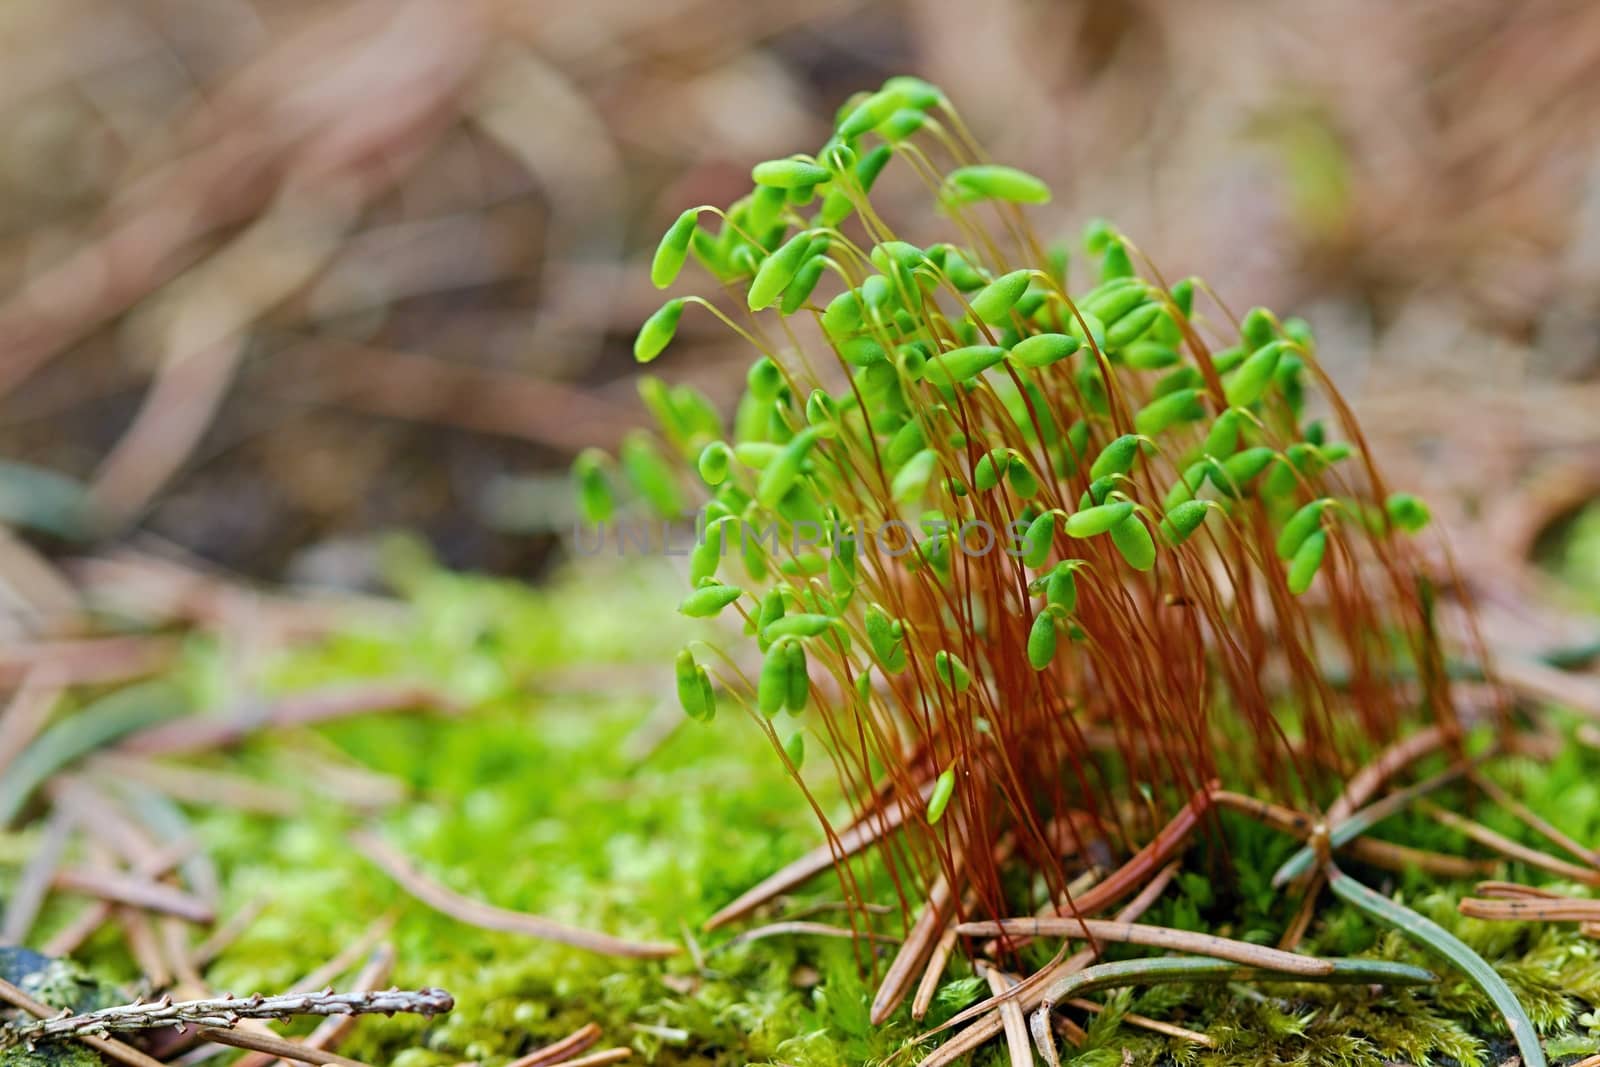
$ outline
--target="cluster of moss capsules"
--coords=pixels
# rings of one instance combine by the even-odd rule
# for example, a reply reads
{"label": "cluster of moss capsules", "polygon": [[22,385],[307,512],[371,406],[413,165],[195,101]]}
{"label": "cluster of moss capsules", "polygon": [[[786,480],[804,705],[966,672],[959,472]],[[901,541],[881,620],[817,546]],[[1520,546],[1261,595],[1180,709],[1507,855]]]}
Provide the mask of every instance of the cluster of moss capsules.
{"label": "cluster of moss capsules", "polygon": [[[726,300],[674,297],[642,326],[634,350],[641,363],[661,355],[690,304],[718,316],[758,353],[730,425],[698,391],[646,378],[641,391],[662,433],[628,438],[617,459],[586,452],[575,468],[588,519],[610,518],[617,472],[661,516],[676,517],[701,500],[684,615],[738,617],[761,657],[695,643],[677,658],[677,693],[688,715],[708,719],[722,692],[765,729],[797,780],[806,735],[823,743],[858,817],[903,829],[885,860],[910,898],[989,917],[1065,900],[1093,841],[1124,852],[1222,781],[1318,814],[1361,760],[1420,722],[1457,732],[1413,532],[1429,521],[1417,497],[1387,490],[1345,405],[1319,366],[1307,324],[1256,307],[1237,317],[1196,277],[1168,283],[1112,224],[1088,224],[1082,264],[1038,240],[1027,211],[1051,198],[1038,177],[987,160],[941,91],[915,78],[896,78],[842,108],[834,134],[816,154],[758,163],[752,192],[729,207],[685,210],[660,241],[650,274],[667,288],[692,256],[725,288]],[[925,187],[942,239],[922,246],[900,238],[868,197],[888,168],[904,188]],[[1031,879],[1002,879],[1005,863],[1026,863]]]}

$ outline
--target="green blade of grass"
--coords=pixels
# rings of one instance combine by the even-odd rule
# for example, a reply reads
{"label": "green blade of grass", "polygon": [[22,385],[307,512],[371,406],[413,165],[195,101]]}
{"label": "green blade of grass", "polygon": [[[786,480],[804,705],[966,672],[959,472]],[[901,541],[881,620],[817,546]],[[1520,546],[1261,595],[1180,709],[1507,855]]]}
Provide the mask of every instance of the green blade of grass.
{"label": "green blade of grass", "polygon": [[1531,1020],[1510,988],[1485,960],[1464,943],[1430,920],[1387,898],[1340,871],[1331,862],[1328,866],[1330,886],[1337,896],[1373,919],[1394,927],[1406,936],[1443,956],[1462,970],[1480,987],[1503,1015],[1526,1067],[1546,1067],[1546,1061]]}

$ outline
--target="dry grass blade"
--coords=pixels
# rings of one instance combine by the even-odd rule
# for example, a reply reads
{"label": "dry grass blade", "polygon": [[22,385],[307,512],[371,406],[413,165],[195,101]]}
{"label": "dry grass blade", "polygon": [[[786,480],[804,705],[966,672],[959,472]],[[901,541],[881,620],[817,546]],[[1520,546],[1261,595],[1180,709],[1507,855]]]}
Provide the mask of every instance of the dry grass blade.
{"label": "dry grass blade", "polygon": [[602,1031],[598,1024],[589,1022],[564,1038],[527,1054],[509,1063],[506,1067],[546,1067],[564,1062],[587,1049],[600,1039]]}
{"label": "dry grass blade", "polygon": [[[134,1067],[163,1067],[160,1062],[142,1052],[114,1039],[86,1035],[78,1040],[111,1060]],[[55,1017],[59,1013],[50,1006],[36,1000],[10,982],[0,979],[0,1000],[41,1020]]]}
{"label": "dry grass blade", "polygon": [[850,857],[860,852],[900,826],[907,816],[909,808],[893,803],[883,811],[868,814],[838,834],[835,840],[827,842],[789,864],[750,889],[709,918],[704,925],[706,930],[714,929],[744,916],[770,900],[802,884],[820,873],[833,869],[836,860]]}
{"label": "dry grass blade", "polygon": [[229,918],[214,928],[208,936],[191,950],[191,957],[197,967],[202,969],[217,958],[243,934],[268,907],[272,901],[266,896],[258,896],[242,906]]}
{"label": "dry grass blade", "polygon": [[189,804],[217,805],[241,811],[279,816],[293,816],[301,813],[305,806],[294,794],[233,773],[178,765],[118,753],[104,753],[90,758],[85,765],[89,772],[113,776],[118,780],[138,783],[173,799]]}
{"label": "dry grass blade", "polygon": [[1497,921],[1600,922],[1600,900],[1531,898],[1513,899],[1492,899],[1464,898],[1457,907],[1462,915],[1474,918]]}
{"label": "dry grass blade", "polygon": [[414,868],[405,856],[373,834],[360,832],[351,835],[351,840],[364,855],[387,873],[410,894],[434,909],[457,920],[477,927],[549,940],[605,955],[647,959],[664,958],[679,953],[679,946],[663,943],[632,941],[568,926],[540,916],[504,909],[465,897],[426,877]]}
{"label": "dry grass blade", "polygon": [[177,638],[149,635],[121,635],[108,637],[85,638],[12,645],[0,650],[0,685],[17,685],[36,669],[40,678],[55,686],[112,684],[150,676],[168,667],[178,654],[181,644]]}
{"label": "dry grass blade", "polygon": [[205,1041],[255,1052],[264,1053],[284,1059],[330,1067],[370,1067],[366,1063],[326,1050],[309,1048],[302,1044],[270,1035],[250,1031],[200,1027],[195,1033]]}
{"label": "dry grass blade", "polygon": [[957,930],[962,936],[1027,935],[1135,944],[1194,954],[1287,973],[1314,976],[1333,973],[1334,967],[1325,960],[1286,952],[1232,939],[1142,924],[1066,917],[1043,918],[1028,917],[971,922],[958,925]]}

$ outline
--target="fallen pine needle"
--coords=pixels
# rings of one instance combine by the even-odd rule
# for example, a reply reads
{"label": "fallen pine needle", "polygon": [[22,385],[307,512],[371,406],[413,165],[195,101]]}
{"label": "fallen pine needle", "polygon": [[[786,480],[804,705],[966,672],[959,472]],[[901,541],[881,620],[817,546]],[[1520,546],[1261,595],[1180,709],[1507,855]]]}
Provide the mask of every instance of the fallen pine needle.
{"label": "fallen pine needle", "polygon": [[356,831],[350,839],[364,855],[387,873],[412,896],[445,915],[472,926],[553,941],[600,954],[630,958],[653,959],[676,955],[680,950],[677,945],[651,942],[632,941],[568,926],[540,916],[501,908],[468,898],[428,878],[415,869],[404,855],[373,834]]}
{"label": "fallen pine needle", "polygon": [[597,1023],[589,1022],[568,1036],[525,1055],[510,1063],[506,1067],[546,1067],[563,1062],[584,1051],[598,1041],[602,1032]]}
{"label": "fallen pine needle", "polygon": [[334,1067],[370,1067],[363,1062],[326,1050],[310,1048],[302,1044],[274,1036],[253,1031],[201,1027],[196,1031],[199,1037],[210,1042],[312,1064]]}
{"label": "fallen pine needle", "polygon": [[1135,944],[1195,954],[1292,974],[1316,976],[1332,973],[1333,968],[1327,960],[1282,951],[1242,941],[1163,927],[1106,920],[1065,918],[1029,917],[962,923],[956,929],[962,936],[1026,935]]}
{"label": "fallen pine needle", "polygon": [[1490,899],[1466,898],[1460,901],[1458,907],[1461,914],[1468,917],[1495,921],[1600,922],[1600,900],[1568,898],[1564,899],[1530,898],[1515,899]]}
{"label": "fallen pine needle", "polygon": [[[1215,1041],[1206,1034],[1177,1025],[1130,1012],[1122,1015],[1122,1021],[1130,1025],[1168,1036],[1178,1038],[1208,1048],[1215,1048]],[[1084,998],[1074,998],[1065,1002],[1069,1006],[1092,1013],[1098,1014],[1104,1011],[1104,1005]]]}

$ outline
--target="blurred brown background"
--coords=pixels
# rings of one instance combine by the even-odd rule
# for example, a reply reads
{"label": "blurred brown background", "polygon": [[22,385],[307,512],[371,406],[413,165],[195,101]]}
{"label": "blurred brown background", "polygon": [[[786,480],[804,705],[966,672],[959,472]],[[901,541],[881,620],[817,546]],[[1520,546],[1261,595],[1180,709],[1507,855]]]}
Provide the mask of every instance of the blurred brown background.
{"label": "blurred brown background", "polygon": [[[11,0],[0,7],[0,520],[23,534],[4,553],[79,551],[88,543],[162,542],[258,577],[362,582],[377,532],[419,529],[451,564],[536,575],[566,517],[564,467],[580,446],[612,443],[637,417],[630,337],[658,300],[644,266],[662,228],[685,205],[740,196],[754,161],[819,145],[841,100],[895,72],[917,73],[943,86],[996,156],[1044,176],[1058,199],[1035,215],[1043,233],[1074,233],[1090,215],[1110,215],[1173,276],[1200,272],[1238,308],[1259,302],[1307,317],[1398,480],[1440,495],[1464,556],[1532,543],[1550,517],[1592,497],[1600,470],[1600,4],[1551,0],[1207,0],[1200,2],[589,0],[577,3],[452,0]],[[743,353],[693,315],[661,374],[736,384]],[[1512,482],[1544,501],[1538,522],[1497,506]]]}

